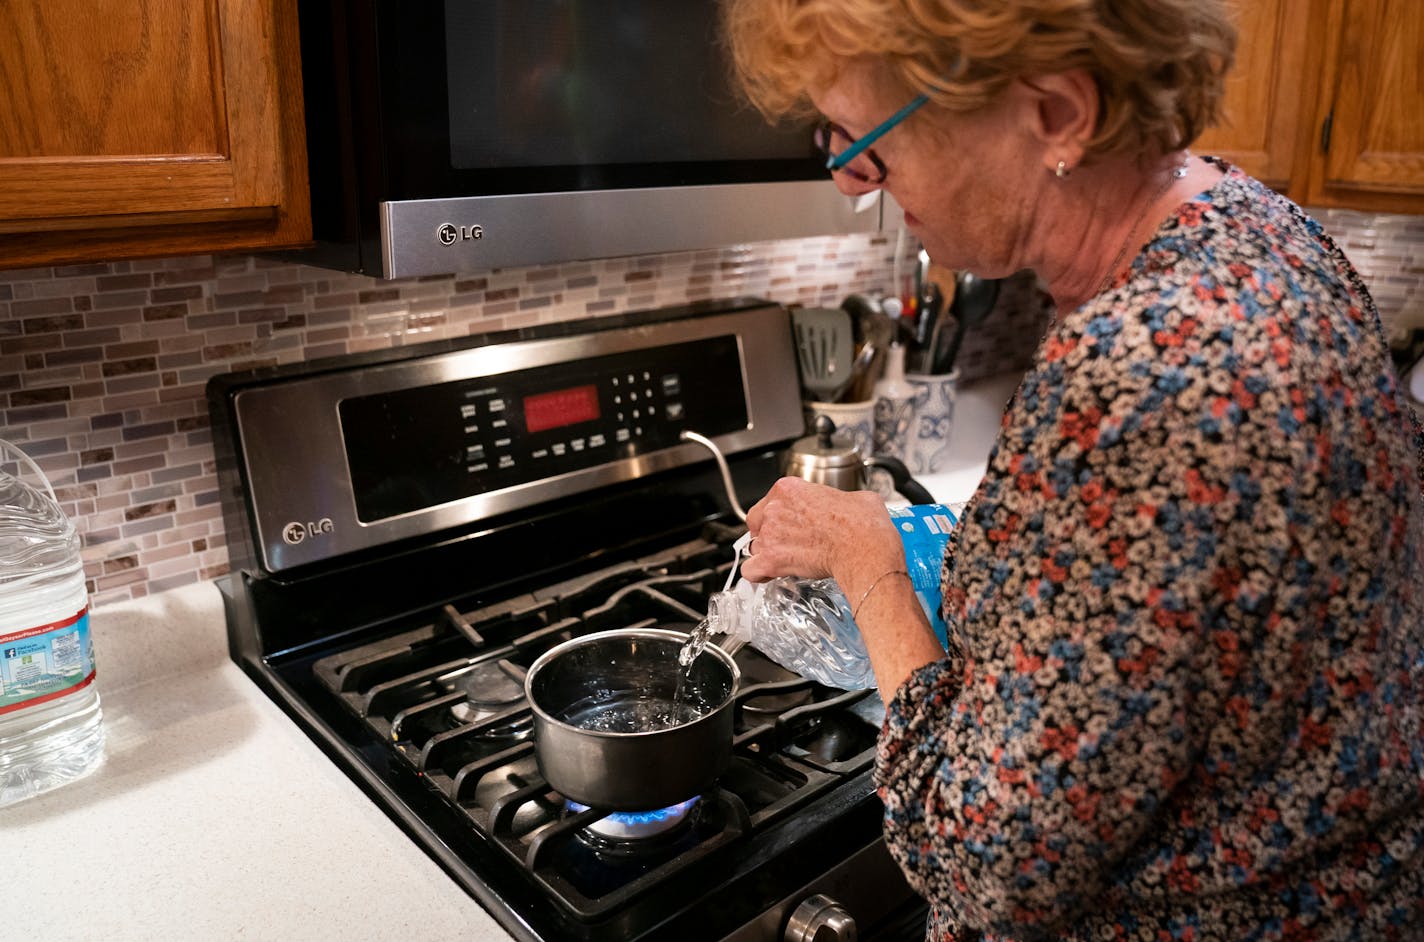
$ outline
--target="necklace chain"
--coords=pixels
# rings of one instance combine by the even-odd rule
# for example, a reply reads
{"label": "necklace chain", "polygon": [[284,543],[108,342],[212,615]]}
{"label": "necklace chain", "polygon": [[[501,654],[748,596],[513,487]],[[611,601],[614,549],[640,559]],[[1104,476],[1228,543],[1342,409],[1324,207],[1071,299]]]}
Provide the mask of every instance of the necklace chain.
{"label": "necklace chain", "polygon": [[1138,231],[1147,214],[1159,201],[1175,182],[1185,177],[1189,169],[1191,158],[1189,153],[1181,165],[1173,168],[1162,185],[1144,206],[1125,237],[1120,248],[1096,293],[1101,294],[1107,291],[1120,267],[1132,242],[1134,234]]}

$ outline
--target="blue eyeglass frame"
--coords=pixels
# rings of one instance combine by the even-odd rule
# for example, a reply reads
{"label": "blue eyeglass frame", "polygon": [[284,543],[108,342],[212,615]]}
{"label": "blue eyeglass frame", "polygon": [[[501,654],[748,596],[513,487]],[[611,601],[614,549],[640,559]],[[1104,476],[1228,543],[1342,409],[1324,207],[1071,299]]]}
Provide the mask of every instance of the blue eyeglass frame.
{"label": "blue eyeglass frame", "polygon": [[919,108],[929,101],[927,94],[920,94],[903,107],[865,135],[855,141],[841,153],[828,158],[826,168],[833,172],[843,169],[847,164],[869,148],[874,143],[907,118]]}

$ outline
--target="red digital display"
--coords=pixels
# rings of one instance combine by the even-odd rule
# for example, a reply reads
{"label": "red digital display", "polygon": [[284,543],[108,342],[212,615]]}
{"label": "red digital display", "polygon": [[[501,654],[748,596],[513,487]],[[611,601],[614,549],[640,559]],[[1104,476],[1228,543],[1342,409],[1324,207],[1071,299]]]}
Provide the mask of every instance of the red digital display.
{"label": "red digital display", "polygon": [[591,384],[578,387],[538,394],[524,398],[523,406],[527,432],[532,433],[593,420],[601,417],[596,386]]}

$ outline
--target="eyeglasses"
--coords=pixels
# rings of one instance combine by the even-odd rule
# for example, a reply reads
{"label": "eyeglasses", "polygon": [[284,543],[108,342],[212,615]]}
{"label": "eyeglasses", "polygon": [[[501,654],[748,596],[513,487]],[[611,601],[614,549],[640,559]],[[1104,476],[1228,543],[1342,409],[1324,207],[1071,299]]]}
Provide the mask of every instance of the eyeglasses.
{"label": "eyeglasses", "polygon": [[859,181],[874,184],[883,183],[887,175],[885,165],[869,146],[903,121],[928,101],[928,95],[921,94],[864,136],[858,139],[852,137],[839,125],[829,121],[824,122],[815,128],[813,138],[816,148],[827,157],[826,168],[832,172],[840,171]]}

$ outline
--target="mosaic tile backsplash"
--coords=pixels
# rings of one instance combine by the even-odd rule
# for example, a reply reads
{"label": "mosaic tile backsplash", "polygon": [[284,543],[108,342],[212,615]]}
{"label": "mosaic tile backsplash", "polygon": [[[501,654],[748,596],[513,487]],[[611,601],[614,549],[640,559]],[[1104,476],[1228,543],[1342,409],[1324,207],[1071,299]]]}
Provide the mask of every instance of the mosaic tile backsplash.
{"label": "mosaic tile backsplash", "polygon": [[[705,299],[757,296],[791,305],[835,306],[850,292],[887,292],[910,267],[913,247],[882,236],[852,236],[735,246],[722,249],[389,282],[266,258],[205,256],[0,272],[0,436],[22,447],[47,473],[65,510],[80,526],[91,597],[97,605],[221,576],[228,568],[204,389],[209,376],[235,369],[309,359],[537,323],[594,317]],[[1424,218],[1318,212],[1372,285],[1391,330],[1424,325]],[[960,363],[964,380],[1024,368],[1051,311],[1030,272],[1009,280],[994,313],[964,345]],[[15,474],[18,465],[0,460],[0,467]]]}

